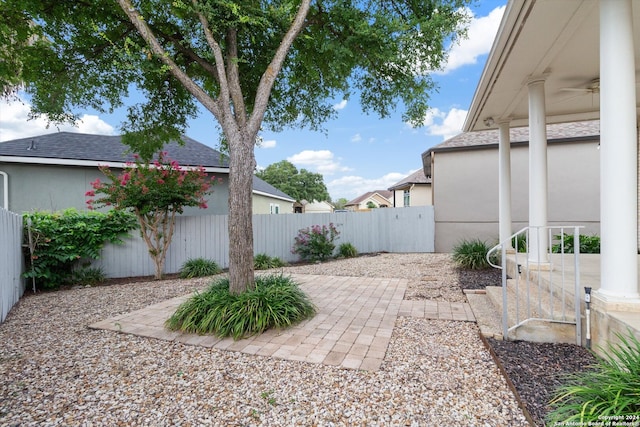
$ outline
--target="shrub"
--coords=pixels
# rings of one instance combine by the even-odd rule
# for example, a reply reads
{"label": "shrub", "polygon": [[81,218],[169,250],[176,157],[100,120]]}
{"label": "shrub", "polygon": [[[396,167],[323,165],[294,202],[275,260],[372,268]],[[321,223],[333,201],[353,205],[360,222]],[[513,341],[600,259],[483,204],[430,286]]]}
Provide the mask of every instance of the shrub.
{"label": "shrub", "polygon": [[511,239],[512,246],[517,252],[522,253],[526,253],[527,251],[527,235],[525,234],[519,234]]}
{"label": "shrub", "polygon": [[197,258],[193,259],[188,259],[181,267],[179,273],[179,278],[192,278],[210,276],[220,273],[221,270],[217,263],[213,260],[201,258]]}
{"label": "shrub", "polygon": [[88,267],[83,267],[83,268],[75,270],[72,273],[71,281],[76,284],[92,286],[96,285],[105,281],[106,277],[102,268]]}
{"label": "shrub", "polygon": [[620,340],[620,344],[610,345],[608,351],[604,351],[605,357],[598,359],[593,369],[577,374],[567,376],[565,384],[556,390],[556,396],[550,403],[553,409],[548,415],[549,425],[603,425],[603,421],[613,421],[612,425],[638,425],[640,410],[640,343],[636,337],[629,333],[629,338],[616,334]]}
{"label": "shrub", "polygon": [[358,254],[358,252],[354,245],[350,243],[343,243],[339,245],[338,250],[338,256],[340,257],[347,258],[356,257]]}
{"label": "shrub", "polygon": [[469,269],[475,270],[489,268],[490,266],[486,258],[487,253],[490,248],[487,243],[478,239],[474,239],[469,241],[463,241],[453,248],[453,260],[459,267]]}
{"label": "shrub", "polygon": [[330,258],[333,254],[335,247],[334,241],[337,237],[339,233],[333,223],[330,223],[328,227],[324,225],[315,225],[309,228],[300,229],[296,237],[292,253],[298,254],[302,260],[317,261],[322,261]]}
{"label": "shrub", "polygon": [[[600,237],[596,235],[589,236],[587,235],[579,235],[580,245],[580,253],[596,254],[600,254]],[[561,242],[552,245],[552,253],[560,253],[562,249],[562,242],[564,242],[564,253],[574,253],[575,248],[574,235],[565,233],[562,235],[555,235],[553,239]]]}
{"label": "shrub", "polygon": [[270,328],[285,328],[311,317],[316,313],[315,307],[292,279],[281,275],[256,276],[255,288],[239,294],[229,293],[229,278],[222,278],[216,281],[203,293],[197,293],[178,307],[177,311],[167,320],[166,325],[169,329],[192,333],[205,334],[212,333],[219,337],[231,337],[237,339],[261,333]]}
{"label": "shrub", "polygon": [[254,270],[263,270],[282,267],[287,264],[278,257],[271,257],[266,254],[262,253],[258,254],[254,257]]}
{"label": "shrub", "polygon": [[[117,244],[122,243],[121,237],[137,226],[135,218],[132,214],[120,211],[111,211],[107,213],[95,212],[79,212],[74,209],[68,209],[62,212],[55,212],[37,211],[23,214],[25,237],[25,241],[30,243],[33,251],[26,255],[30,260],[31,268],[23,274],[25,278],[35,278],[36,286],[40,288],[54,289],[71,281],[74,267],[88,259],[98,259],[105,242]],[[29,240],[29,230],[32,236]]]}

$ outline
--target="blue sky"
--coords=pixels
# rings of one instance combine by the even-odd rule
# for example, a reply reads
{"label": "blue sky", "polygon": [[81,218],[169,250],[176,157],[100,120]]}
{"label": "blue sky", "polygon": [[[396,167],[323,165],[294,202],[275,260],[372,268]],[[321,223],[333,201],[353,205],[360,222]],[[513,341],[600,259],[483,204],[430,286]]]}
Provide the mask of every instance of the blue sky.
{"label": "blue sky", "polygon": [[[279,133],[263,132],[261,146],[256,148],[256,157],[259,169],[284,159],[290,161],[299,169],[303,168],[322,174],[332,199],[345,198],[350,200],[366,192],[387,188],[421,167],[421,153],[460,132],[481,73],[503,13],[506,0],[479,0],[471,9],[472,18],[467,39],[451,47],[448,62],[444,70],[433,75],[440,89],[431,95],[430,111],[425,119],[425,126],[416,129],[401,121],[401,111],[383,120],[374,115],[367,115],[362,112],[356,95],[350,101],[336,100],[337,118],[325,124],[326,133],[305,130],[288,130]],[[16,139],[60,130],[102,134],[117,134],[124,115],[124,108],[111,115],[97,115],[88,111],[77,126],[47,127],[44,119],[26,121],[30,105],[25,101],[8,104],[0,101],[0,141]],[[186,133],[190,137],[215,148],[218,140],[218,129],[211,114],[205,111],[191,122]]]}

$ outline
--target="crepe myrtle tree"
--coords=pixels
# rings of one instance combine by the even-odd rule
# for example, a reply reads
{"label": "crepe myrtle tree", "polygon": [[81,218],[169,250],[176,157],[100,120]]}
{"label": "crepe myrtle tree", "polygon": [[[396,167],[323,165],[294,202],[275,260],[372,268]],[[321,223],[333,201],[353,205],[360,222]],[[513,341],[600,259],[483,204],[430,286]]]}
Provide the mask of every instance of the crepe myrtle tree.
{"label": "crepe myrtle tree", "polygon": [[166,253],[171,243],[175,227],[175,216],[184,212],[184,207],[195,206],[203,209],[207,208],[205,197],[215,182],[215,178],[207,176],[203,167],[191,168],[183,168],[174,160],[167,158],[165,152],[160,152],[153,162],[144,161],[136,154],[134,163],[127,163],[123,171],[117,174],[106,167],[99,167],[109,182],[102,182],[99,178],[90,184],[94,189],[85,193],[87,206],[91,209],[98,207],[110,206],[118,210],[129,210],[134,213],[139,223],[141,236],[147,245],[149,253],[155,265],[155,279],[161,279],[164,268]]}
{"label": "crepe myrtle tree", "polygon": [[435,87],[429,73],[442,67],[446,58],[445,45],[457,41],[469,16],[464,6],[471,0],[99,0],[3,0],[0,4],[0,55],[12,54],[11,69],[0,67],[0,84],[4,87],[20,81],[20,86],[30,97],[33,115],[44,114],[53,122],[78,119],[73,112],[85,107],[108,112],[129,102],[132,88],[144,94],[142,102],[128,106],[128,117],[121,127],[124,142],[143,155],[158,151],[166,141],[179,139],[190,119],[199,114],[198,104],[213,116],[228,147],[230,170],[229,193],[229,269],[231,293],[239,293],[254,286],[251,196],[253,172],[256,166],[254,148],[260,128],[277,132],[289,126],[322,131],[322,124],[337,114],[332,106],[336,99],[349,99],[352,92],[358,94],[364,112],[387,117],[401,104],[404,109],[403,120],[420,126],[428,109],[429,94]]}

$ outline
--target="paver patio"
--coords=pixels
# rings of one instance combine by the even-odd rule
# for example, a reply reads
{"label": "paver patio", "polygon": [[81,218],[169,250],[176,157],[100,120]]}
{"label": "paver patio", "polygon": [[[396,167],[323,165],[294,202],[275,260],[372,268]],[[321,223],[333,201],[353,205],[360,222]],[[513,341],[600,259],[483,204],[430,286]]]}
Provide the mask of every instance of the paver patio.
{"label": "paver patio", "polygon": [[285,330],[271,330],[259,335],[236,341],[230,338],[221,339],[211,335],[201,335],[170,331],[164,327],[164,322],[189,295],[178,297],[129,313],[114,317],[89,325],[90,329],[103,329],[195,345],[276,358],[339,366],[344,368],[377,371],[382,363],[398,316],[467,321],[476,321],[468,304],[425,300],[403,300],[407,283],[406,279],[311,275],[291,275],[319,310],[313,318]]}

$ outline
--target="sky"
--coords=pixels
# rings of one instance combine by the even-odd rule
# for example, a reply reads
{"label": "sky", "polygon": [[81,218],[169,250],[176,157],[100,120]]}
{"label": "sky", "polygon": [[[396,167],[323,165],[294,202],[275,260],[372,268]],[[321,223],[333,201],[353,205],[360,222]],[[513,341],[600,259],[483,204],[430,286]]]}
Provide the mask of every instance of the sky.
{"label": "sky", "polygon": [[[336,100],[334,107],[337,111],[337,118],[324,124],[325,132],[304,130],[287,130],[278,133],[266,132],[261,133],[262,143],[255,150],[258,169],[287,159],[298,168],[322,174],[332,200],[343,198],[351,200],[367,192],[386,189],[422,167],[421,154],[428,149],[460,133],[469,107],[505,8],[506,0],[479,0],[470,7],[471,20],[467,38],[450,47],[448,62],[443,70],[432,74],[439,89],[431,94],[429,111],[422,127],[415,128],[402,121],[402,110],[384,119],[363,113],[356,95],[349,100]],[[60,131],[115,135],[119,133],[120,126],[125,116],[125,108],[108,115],[89,111],[81,115],[81,121],[74,127],[70,125],[47,127],[46,119],[27,120],[30,106],[27,99],[17,102],[0,101],[0,142]],[[189,123],[186,135],[215,149],[219,140],[218,128],[212,115],[202,109],[201,114]]]}

